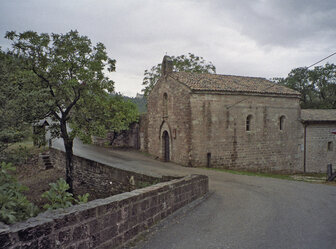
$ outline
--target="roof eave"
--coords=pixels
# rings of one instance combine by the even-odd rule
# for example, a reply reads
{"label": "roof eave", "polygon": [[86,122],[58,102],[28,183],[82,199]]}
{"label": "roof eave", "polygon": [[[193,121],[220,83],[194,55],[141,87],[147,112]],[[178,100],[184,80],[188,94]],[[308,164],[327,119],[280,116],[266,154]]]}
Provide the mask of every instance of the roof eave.
{"label": "roof eave", "polygon": [[192,91],[192,93],[199,94],[214,94],[233,95],[246,95],[263,96],[282,97],[297,98],[301,98],[301,95],[299,94],[278,93],[270,93],[260,92],[242,91],[236,91],[218,90],[209,90],[195,89],[191,89]]}
{"label": "roof eave", "polygon": [[309,124],[324,123],[336,123],[336,120],[305,120],[301,119],[301,122],[304,124]]}

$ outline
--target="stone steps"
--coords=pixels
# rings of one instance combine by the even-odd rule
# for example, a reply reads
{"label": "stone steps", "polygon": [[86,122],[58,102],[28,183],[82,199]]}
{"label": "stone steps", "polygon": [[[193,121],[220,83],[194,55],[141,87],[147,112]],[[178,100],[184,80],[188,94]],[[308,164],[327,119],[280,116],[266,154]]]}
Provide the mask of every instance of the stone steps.
{"label": "stone steps", "polygon": [[53,167],[53,166],[51,162],[49,152],[44,152],[40,154],[41,164],[42,167],[47,170],[48,169],[54,168]]}

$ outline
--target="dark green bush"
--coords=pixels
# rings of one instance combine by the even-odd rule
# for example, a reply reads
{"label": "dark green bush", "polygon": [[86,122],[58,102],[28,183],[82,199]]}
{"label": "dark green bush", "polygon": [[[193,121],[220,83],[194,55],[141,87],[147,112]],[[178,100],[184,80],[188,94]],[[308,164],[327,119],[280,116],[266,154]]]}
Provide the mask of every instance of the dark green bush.
{"label": "dark green bush", "polygon": [[2,152],[0,156],[0,160],[6,162],[6,163],[10,163],[16,165],[20,165],[26,163],[29,158],[31,158],[32,155],[31,150],[24,146],[19,145],[17,148],[9,148]]}
{"label": "dark green bush", "polygon": [[42,194],[42,197],[47,199],[49,203],[45,204],[44,207],[46,209],[53,209],[64,208],[72,206],[74,203],[78,204],[87,202],[89,194],[87,193],[83,195],[78,195],[77,199],[74,198],[72,193],[66,192],[69,188],[69,186],[64,179],[60,178],[56,183],[50,183],[50,190],[49,190]]}
{"label": "dark green bush", "polygon": [[2,162],[0,168],[0,221],[7,224],[11,224],[16,222],[21,221],[34,216],[38,214],[38,209],[35,205],[28,201],[26,197],[23,193],[27,188],[17,182],[17,179],[8,172],[11,171],[15,171],[15,167],[13,167],[10,163],[6,163]]}

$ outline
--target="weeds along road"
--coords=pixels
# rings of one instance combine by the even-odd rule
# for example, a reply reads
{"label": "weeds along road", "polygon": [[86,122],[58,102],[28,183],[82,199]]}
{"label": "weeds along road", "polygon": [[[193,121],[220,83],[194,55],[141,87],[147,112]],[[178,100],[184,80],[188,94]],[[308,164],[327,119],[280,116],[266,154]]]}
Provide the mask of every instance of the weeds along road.
{"label": "weeds along road", "polygon": [[[204,174],[209,176],[210,184],[210,194],[206,199],[195,206],[166,219],[163,223],[159,225],[135,245],[135,249],[157,249],[218,248],[259,249],[263,248],[324,249],[331,249],[336,248],[336,186],[332,186],[253,176],[237,175],[203,169],[187,168],[171,163],[165,163],[154,160],[138,152],[116,151],[89,145],[84,145],[77,141],[74,147],[75,154],[113,166],[153,175],[169,175]],[[62,147],[60,141],[54,141],[54,147]]]}

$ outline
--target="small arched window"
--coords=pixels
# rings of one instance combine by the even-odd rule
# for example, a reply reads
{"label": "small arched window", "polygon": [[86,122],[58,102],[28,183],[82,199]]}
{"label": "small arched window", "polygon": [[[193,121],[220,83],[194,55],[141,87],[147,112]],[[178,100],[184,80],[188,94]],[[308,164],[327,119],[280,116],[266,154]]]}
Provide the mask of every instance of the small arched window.
{"label": "small arched window", "polygon": [[285,120],[285,116],[281,116],[279,119],[279,129],[282,130],[284,129]]}
{"label": "small arched window", "polygon": [[246,131],[251,131],[252,121],[252,115],[248,115],[246,119]]}
{"label": "small arched window", "polygon": [[164,93],[163,96],[163,116],[166,117],[168,116],[168,97],[167,93]]}

